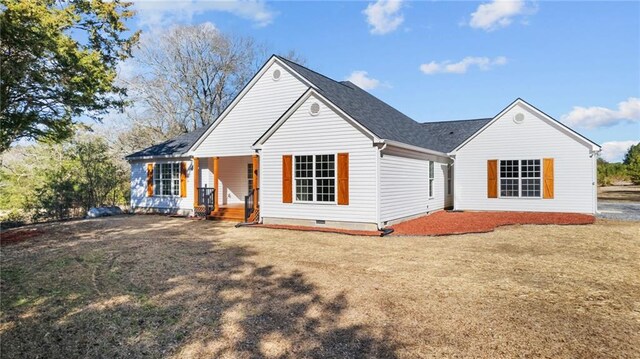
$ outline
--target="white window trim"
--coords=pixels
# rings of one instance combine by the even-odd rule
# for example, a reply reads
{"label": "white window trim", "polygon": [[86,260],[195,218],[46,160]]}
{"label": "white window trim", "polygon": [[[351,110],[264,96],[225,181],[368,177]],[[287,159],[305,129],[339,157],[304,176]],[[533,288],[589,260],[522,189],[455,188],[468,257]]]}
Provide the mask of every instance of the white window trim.
{"label": "white window trim", "polygon": [[[435,162],[433,161],[428,161],[428,198],[430,199],[434,199],[435,197]],[[432,166],[433,168],[433,174],[431,171]]]}
{"label": "white window trim", "polygon": [[[292,168],[293,203],[298,204],[307,204],[330,205],[337,205],[338,187],[338,181],[337,177],[338,173],[338,152],[325,152],[317,153],[311,152],[313,153],[293,153]],[[316,180],[317,178],[315,173],[316,159],[317,155],[334,155],[334,201],[317,201],[316,194]],[[312,201],[297,200],[296,171],[296,156],[312,156],[313,162],[312,178]],[[331,179],[331,177],[322,177],[322,179]]]}
{"label": "white window trim", "polygon": [[[501,159],[498,160],[497,168],[498,182],[498,198],[503,199],[528,200],[538,200],[543,198],[544,184],[543,180],[544,178],[544,172],[543,159],[541,158],[529,157],[531,158],[515,159],[511,158]],[[522,187],[521,164],[522,160],[540,160],[540,196],[530,196],[526,197],[522,196]],[[518,196],[502,196],[501,172],[500,170],[502,161],[518,161]],[[539,177],[529,177],[526,179],[536,179]]]}
{"label": "white window trim", "polygon": [[[157,162],[153,163],[153,192],[154,192],[152,197],[171,198],[181,198],[180,172],[181,170],[180,166],[182,161],[172,161],[168,162]],[[172,165],[178,163],[178,194],[176,195],[172,194],[170,195],[156,194],[156,166],[161,165],[168,164]],[[174,179],[172,177],[171,181],[173,186]],[[161,182],[162,180],[160,177],[159,181]]]}

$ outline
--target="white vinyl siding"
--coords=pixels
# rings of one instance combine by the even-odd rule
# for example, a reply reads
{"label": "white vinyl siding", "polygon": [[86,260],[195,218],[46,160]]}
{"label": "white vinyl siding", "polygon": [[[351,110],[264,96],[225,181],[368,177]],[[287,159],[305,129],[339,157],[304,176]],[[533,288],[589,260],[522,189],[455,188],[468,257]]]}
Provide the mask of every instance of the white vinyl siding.
{"label": "white vinyl siding", "polygon": [[244,196],[248,195],[248,182],[247,167],[252,161],[251,156],[241,156],[237,157],[223,157],[219,158],[218,193],[217,192],[218,200],[220,205],[244,203]]}
{"label": "white vinyl siding", "polygon": [[[173,196],[159,196],[147,197],[147,164],[151,162],[141,161],[131,161],[131,196],[130,203],[133,209],[151,209],[170,210],[174,211],[181,210],[192,210],[193,206],[193,175],[192,177],[193,166],[191,160],[186,158],[181,159],[167,160],[158,160],[150,163],[160,164],[161,163],[173,163],[181,161],[187,161],[187,197]],[[154,177],[156,172],[154,169]]]}
{"label": "white vinyl siding", "polygon": [[[375,175],[377,163],[376,157],[378,152],[369,138],[323,103],[311,96],[286,121],[264,144],[261,155],[261,217],[266,218],[336,221],[377,224],[376,199],[377,179]],[[294,203],[282,203],[282,155],[323,155],[349,152],[349,205],[340,205],[328,203],[297,203],[294,196]],[[309,106],[314,102],[320,102],[320,113],[314,117],[309,114]]]}
{"label": "white vinyl siding", "polygon": [[[446,183],[445,176],[449,159],[388,147],[383,153],[380,165],[380,176],[381,221],[385,222],[417,215],[445,208]],[[430,161],[433,161],[434,170],[433,183],[433,195],[430,199],[429,190],[429,175]]]}
{"label": "white vinyl siding", "polygon": [[[455,208],[461,210],[545,211],[558,212],[594,213],[594,161],[589,148],[535,113],[522,105],[517,104],[469,142],[457,152],[455,160],[455,175],[454,188]],[[554,158],[554,199],[544,199],[540,197],[487,198],[487,160],[532,159],[541,159]],[[519,125],[512,120],[516,113],[523,113],[526,119]]]}
{"label": "white vinyl siding", "polygon": [[[253,151],[251,146],[302,94],[308,87],[276,62],[270,66],[248,91],[195,150],[195,157],[251,155]],[[281,78],[275,82],[272,77],[272,73],[277,69],[281,70]]]}

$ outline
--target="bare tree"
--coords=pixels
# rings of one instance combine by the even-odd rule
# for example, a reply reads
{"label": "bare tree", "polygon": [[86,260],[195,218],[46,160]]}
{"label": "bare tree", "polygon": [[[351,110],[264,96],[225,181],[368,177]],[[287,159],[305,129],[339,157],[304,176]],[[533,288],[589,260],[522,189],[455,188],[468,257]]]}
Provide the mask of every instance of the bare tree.
{"label": "bare tree", "polygon": [[263,59],[263,49],[252,38],[234,36],[222,33],[210,24],[206,23],[194,26],[176,26],[158,35],[143,37],[139,51],[135,54],[133,66],[136,70],[135,74],[125,81],[132,97],[133,106],[127,112],[128,116],[143,127],[147,127],[161,137],[166,137],[190,131],[208,124],[218,116],[236,95],[253,74],[259,61]]}
{"label": "bare tree", "polygon": [[[199,25],[175,26],[160,33],[144,34],[140,42],[140,46],[134,53],[134,58],[128,62],[119,76],[127,89],[129,101],[124,118],[116,114],[111,122],[116,126],[108,130],[111,134],[106,136],[117,151],[126,154],[163,141],[206,125],[214,121],[236,96],[270,55],[266,45],[256,42],[253,38],[236,36],[223,33],[207,22]],[[303,64],[304,59],[292,49],[282,56]]]}

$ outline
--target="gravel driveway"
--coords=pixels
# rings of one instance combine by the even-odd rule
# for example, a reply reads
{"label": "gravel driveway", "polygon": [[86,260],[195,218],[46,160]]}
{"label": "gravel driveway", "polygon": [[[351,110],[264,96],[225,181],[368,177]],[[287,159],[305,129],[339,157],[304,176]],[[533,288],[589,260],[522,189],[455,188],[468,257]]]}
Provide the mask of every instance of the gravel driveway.
{"label": "gravel driveway", "polygon": [[603,218],[621,220],[636,221],[640,221],[640,202],[612,202],[598,201],[598,209],[600,213],[596,216]]}

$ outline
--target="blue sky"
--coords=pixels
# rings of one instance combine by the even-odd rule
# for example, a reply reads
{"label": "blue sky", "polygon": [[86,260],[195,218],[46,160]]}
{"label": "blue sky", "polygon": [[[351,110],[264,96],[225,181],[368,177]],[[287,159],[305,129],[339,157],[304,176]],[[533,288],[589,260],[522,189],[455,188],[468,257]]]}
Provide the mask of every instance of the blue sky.
{"label": "blue sky", "polygon": [[131,27],[148,32],[159,31],[174,24],[196,24],[209,22],[222,31],[251,36],[265,43],[275,52],[294,50],[306,59],[306,66],[337,80],[350,79],[419,122],[428,121],[492,117],[517,97],[524,99],[603,146],[603,158],[610,160],[620,160],[627,147],[640,140],[640,2],[549,2],[545,1],[425,2],[394,1],[350,2],[172,1],[142,1],[135,4],[139,12]]}

